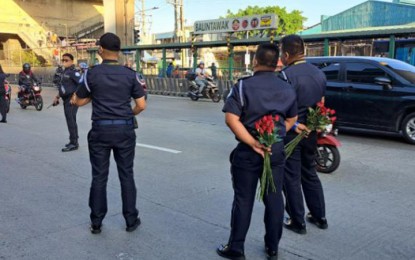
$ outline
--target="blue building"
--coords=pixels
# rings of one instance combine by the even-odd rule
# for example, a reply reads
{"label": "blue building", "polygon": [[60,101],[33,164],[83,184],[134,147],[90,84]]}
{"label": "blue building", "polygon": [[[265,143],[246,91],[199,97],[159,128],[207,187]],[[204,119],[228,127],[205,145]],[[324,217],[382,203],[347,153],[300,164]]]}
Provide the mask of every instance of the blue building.
{"label": "blue building", "polygon": [[[406,29],[415,27],[415,0],[394,0],[390,2],[375,0],[369,0],[332,16],[326,16],[322,15],[320,23],[299,33],[304,36],[309,36],[319,34],[323,35],[330,34],[343,34],[377,30],[382,31],[401,29]],[[394,52],[392,56],[389,52],[389,39],[376,38],[361,40],[357,39],[347,42],[342,41],[338,43],[331,42],[330,46],[329,55],[353,55],[376,56],[391,56],[415,65],[415,39],[413,34],[409,34],[405,37],[396,39],[394,43]],[[311,55],[320,55],[322,51],[318,42],[310,46]],[[317,50],[313,52],[313,48]]]}

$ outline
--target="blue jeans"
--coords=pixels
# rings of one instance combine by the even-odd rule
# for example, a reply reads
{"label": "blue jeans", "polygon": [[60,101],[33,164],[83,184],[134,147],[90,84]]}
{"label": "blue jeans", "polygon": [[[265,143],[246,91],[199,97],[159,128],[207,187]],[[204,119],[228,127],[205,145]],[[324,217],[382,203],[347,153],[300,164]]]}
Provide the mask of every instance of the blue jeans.
{"label": "blue jeans", "polygon": [[199,87],[199,93],[202,93],[203,90],[207,84],[207,80],[203,79],[196,79],[195,81]]}

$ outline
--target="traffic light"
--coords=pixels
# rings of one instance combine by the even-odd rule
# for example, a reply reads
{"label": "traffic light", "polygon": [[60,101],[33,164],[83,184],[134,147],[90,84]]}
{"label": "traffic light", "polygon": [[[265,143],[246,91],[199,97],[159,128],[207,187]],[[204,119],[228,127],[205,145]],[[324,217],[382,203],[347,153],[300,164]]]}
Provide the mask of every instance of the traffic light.
{"label": "traffic light", "polygon": [[135,28],[133,33],[134,37],[134,44],[138,44],[139,43],[141,39],[140,38],[140,29],[136,28],[136,30]]}

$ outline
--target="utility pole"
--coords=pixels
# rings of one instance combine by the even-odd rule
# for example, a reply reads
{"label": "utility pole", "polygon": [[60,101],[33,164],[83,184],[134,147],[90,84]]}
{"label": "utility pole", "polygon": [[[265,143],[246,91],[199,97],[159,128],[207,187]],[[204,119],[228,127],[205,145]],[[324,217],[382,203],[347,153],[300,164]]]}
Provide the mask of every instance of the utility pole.
{"label": "utility pole", "polygon": [[184,17],[183,4],[184,6],[183,0],[180,0],[180,24],[181,38],[181,42],[185,42],[185,38]]}
{"label": "utility pole", "polygon": [[145,18],[146,20],[145,13],[145,0],[141,0],[141,31],[143,32],[144,40],[146,40],[147,34],[145,24]]}
{"label": "utility pole", "polygon": [[[185,42],[185,38],[184,11],[184,1],[182,0],[166,0],[167,2],[168,3],[173,5],[174,9],[175,24],[174,29],[174,41],[177,42]],[[184,62],[186,59],[185,51],[183,50],[182,49],[180,57],[182,62],[182,66],[184,66]]]}
{"label": "utility pole", "polygon": [[[184,0],[180,0],[180,27],[181,31],[180,38],[181,39],[180,42],[186,42],[185,35],[184,15]],[[181,51],[181,59],[183,68],[185,65],[184,63],[186,59],[187,60],[186,56],[186,52],[183,48]]]}
{"label": "utility pole", "polygon": [[177,42],[178,39],[180,42],[180,35],[184,28],[183,23],[184,18],[183,11],[183,0],[167,0],[167,3],[172,4],[174,8],[174,17],[175,21],[174,32],[174,38]]}
{"label": "utility pole", "polygon": [[179,1],[181,0],[174,0],[174,5],[175,23],[175,40],[180,42],[180,5]]}

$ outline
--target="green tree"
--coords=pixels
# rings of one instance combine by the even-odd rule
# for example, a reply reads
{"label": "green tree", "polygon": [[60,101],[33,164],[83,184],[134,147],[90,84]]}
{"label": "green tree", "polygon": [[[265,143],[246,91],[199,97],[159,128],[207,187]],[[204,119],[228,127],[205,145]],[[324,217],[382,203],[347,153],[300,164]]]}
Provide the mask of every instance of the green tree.
{"label": "green tree", "polygon": [[[255,6],[249,6],[244,9],[240,9],[235,14],[228,10],[225,18],[231,18],[247,16],[255,15],[268,14],[276,14],[278,18],[278,28],[275,30],[277,35],[284,35],[296,33],[303,28],[303,23],[308,19],[303,16],[301,11],[297,10],[293,10],[292,12],[288,13],[285,7],[282,8],[278,6],[267,6],[263,7]],[[249,35],[251,36],[260,34],[260,30],[249,31]],[[269,36],[271,30],[265,30],[265,35]],[[244,33],[238,33],[239,38],[246,34]]]}

